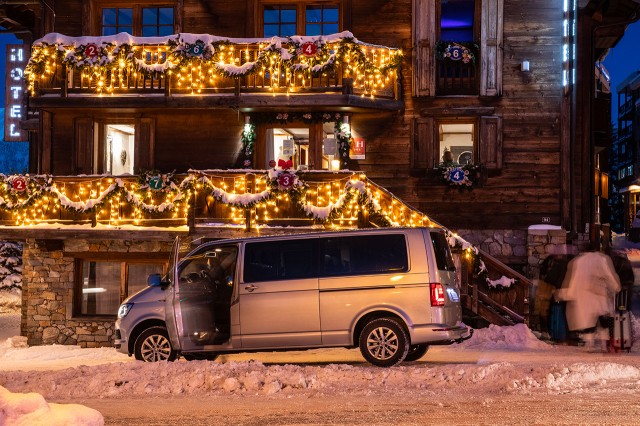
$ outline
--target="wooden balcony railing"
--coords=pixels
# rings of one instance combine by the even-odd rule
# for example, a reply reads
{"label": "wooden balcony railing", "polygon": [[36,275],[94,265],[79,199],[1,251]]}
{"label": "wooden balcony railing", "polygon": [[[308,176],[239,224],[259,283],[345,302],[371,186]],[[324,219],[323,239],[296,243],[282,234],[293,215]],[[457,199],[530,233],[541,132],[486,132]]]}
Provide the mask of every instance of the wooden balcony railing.
{"label": "wooden balcony railing", "polygon": [[198,227],[229,225],[247,229],[265,226],[295,226],[321,224],[328,227],[347,228],[378,226],[415,226],[432,224],[425,215],[409,206],[359,173],[310,171],[296,173],[296,179],[301,185],[290,190],[282,189],[262,171],[251,172],[219,171],[193,172],[187,175],[129,176],[19,177],[25,179],[24,190],[19,193],[12,189],[14,177],[6,177],[5,184],[0,193],[0,226],[28,226],[54,223],[62,229],[67,225],[109,226],[135,225],[139,228],[188,226],[190,231],[196,233]]}
{"label": "wooden balcony railing", "polygon": [[397,75],[402,55],[397,49],[361,43],[347,32],[322,37],[255,39],[225,39],[209,35],[178,34],[159,41],[159,37],[148,38],[116,35],[111,37],[75,38],[52,33],[34,43],[32,55],[27,71],[32,96],[55,94],[63,97],[75,94],[104,94],[119,95],[162,94],[166,96],[185,94],[204,95],[266,93],[284,94],[299,93],[341,93],[393,99],[398,98]]}
{"label": "wooden balcony railing", "polygon": [[[482,317],[491,323],[499,325],[512,325],[520,323],[529,324],[530,314],[530,308],[529,299],[533,283],[527,278],[480,249],[479,254],[488,272],[487,276],[475,276],[471,262],[464,252],[457,253],[461,266],[461,296],[463,305],[473,313]],[[513,280],[511,285],[507,287],[501,286],[491,287],[486,279],[495,280],[504,279]]]}
{"label": "wooden balcony railing", "polygon": [[461,61],[453,61],[446,59],[437,60],[437,73],[436,90],[439,95],[477,95],[479,91],[478,88],[478,82],[476,72],[476,67],[474,62],[465,63]]}

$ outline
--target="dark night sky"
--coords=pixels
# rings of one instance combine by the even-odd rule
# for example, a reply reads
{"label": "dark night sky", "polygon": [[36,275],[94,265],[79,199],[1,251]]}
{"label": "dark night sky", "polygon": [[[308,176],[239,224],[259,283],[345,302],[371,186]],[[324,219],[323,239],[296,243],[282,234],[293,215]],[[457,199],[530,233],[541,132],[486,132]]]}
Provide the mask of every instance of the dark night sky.
{"label": "dark night sky", "polygon": [[611,80],[612,104],[612,121],[616,122],[618,101],[617,97],[616,86],[622,82],[626,77],[634,71],[640,70],[640,55],[637,53],[640,52],[640,22],[636,22],[628,27],[623,38],[614,48],[610,50],[603,63],[609,72]]}

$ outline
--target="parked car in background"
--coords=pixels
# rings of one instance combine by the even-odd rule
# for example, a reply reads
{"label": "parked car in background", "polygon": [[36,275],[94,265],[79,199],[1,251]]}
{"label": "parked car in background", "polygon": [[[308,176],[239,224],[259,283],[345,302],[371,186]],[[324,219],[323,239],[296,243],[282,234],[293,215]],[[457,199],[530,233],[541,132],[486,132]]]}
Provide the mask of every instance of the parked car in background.
{"label": "parked car in background", "polygon": [[375,365],[385,367],[420,359],[432,344],[449,344],[469,338],[472,332],[461,320],[461,309],[456,271],[444,231],[439,228],[386,228],[371,230],[360,230],[223,240],[204,243],[179,261],[176,241],[168,274],[162,280],[158,274],[149,277],[150,287],[127,299],[120,307],[116,324],[116,349],[144,361],[175,360],[180,354],[187,359],[214,359],[219,353],[327,347],[358,347],[366,360]]}

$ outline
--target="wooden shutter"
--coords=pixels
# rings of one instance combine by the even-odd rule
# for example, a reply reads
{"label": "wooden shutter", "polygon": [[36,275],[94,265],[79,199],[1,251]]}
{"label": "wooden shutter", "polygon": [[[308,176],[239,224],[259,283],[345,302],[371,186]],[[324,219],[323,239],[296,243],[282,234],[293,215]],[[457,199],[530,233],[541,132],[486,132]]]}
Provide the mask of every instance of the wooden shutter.
{"label": "wooden shutter", "polygon": [[502,118],[495,116],[485,116],[480,118],[479,141],[479,154],[480,162],[488,169],[502,169]]}
{"label": "wooden shutter", "polygon": [[155,162],[155,157],[154,153],[155,145],[155,119],[151,118],[138,118],[135,123],[135,131],[134,142],[135,146],[134,151],[134,173],[136,173],[140,170],[150,170],[154,168]]}
{"label": "wooden shutter", "polygon": [[412,134],[412,168],[421,169],[433,168],[437,166],[435,159],[435,154],[436,150],[434,144],[436,140],[434,125],[435,121],[433,117],[413,119],[412,125],[413,129]]}
{"label": "wooden shutter", "polygon": [[481,38],[480,47],[481,69],[480,92],[480,96],[499,96],[502,92],[502,73],[503,51],[503,10],[504,0],[482,0],[481,25]]}
{"label": "wooden shutter", "polygon": [[414,52],[413,71],[413,96],[435,96],[435,62],[434,49],[436,38],[436,13],[434,0],[413,0],[413,48]]}
{"label": "wooden shutter", "polygon": [[53,174],[52,165],[52,159],[53,119],[53,115],[51,112],[40,110],[41,124],[41,131],[36,135],[36,139],[40,139],[39,144],[39,159],[31,159],[31,161],[35,160],[35,164],[38,164],[37,171],[40,174]]}
{"label": "wooden shutter", "polygon": [[93,163],[94,129],[94,120],[90,117],[81,117],[75,119],[74,126],[74,145],[72,162],[73,166],[72,171],[73,174],[91,174],[94,172],[92,167]]}

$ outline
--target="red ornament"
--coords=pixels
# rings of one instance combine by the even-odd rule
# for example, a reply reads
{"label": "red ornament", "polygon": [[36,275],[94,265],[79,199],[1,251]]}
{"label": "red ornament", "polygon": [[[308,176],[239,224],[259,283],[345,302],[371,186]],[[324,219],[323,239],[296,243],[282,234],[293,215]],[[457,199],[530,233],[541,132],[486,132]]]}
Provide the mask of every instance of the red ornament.
{"label": "red ornament", "polygon": [[92,58],[96,57],[98,54],[98,48],[96,44],[91,43],[86,46],[84,52],[84,56]]}
{"label": "red ornament", "polygon": [[274,168],[276,165],[276,161],[274,160],[270,160],[269,163],[268,162],[270,168]]}
{"label": "red ornament", "polygon": [[295,179],[295,175],[291,173],[287,172],[282,172],[278,177],[278,183],[279,187],[286,189],[287,189],[291,188],[294,184]]}
{"label": "red ornament", "polygon": [[18,177],[12,180],[12,189],[17,192],[22,192],[26,190],[28,185],[27,184],[27,180],[22,177]]}
{"label": "red ornament", "polygon": [[302,52],[305,56],[309,57],[312,57],[316,55],[317,51],[317,47],[315,43],[313,42],[306,42],[301,45]]}

